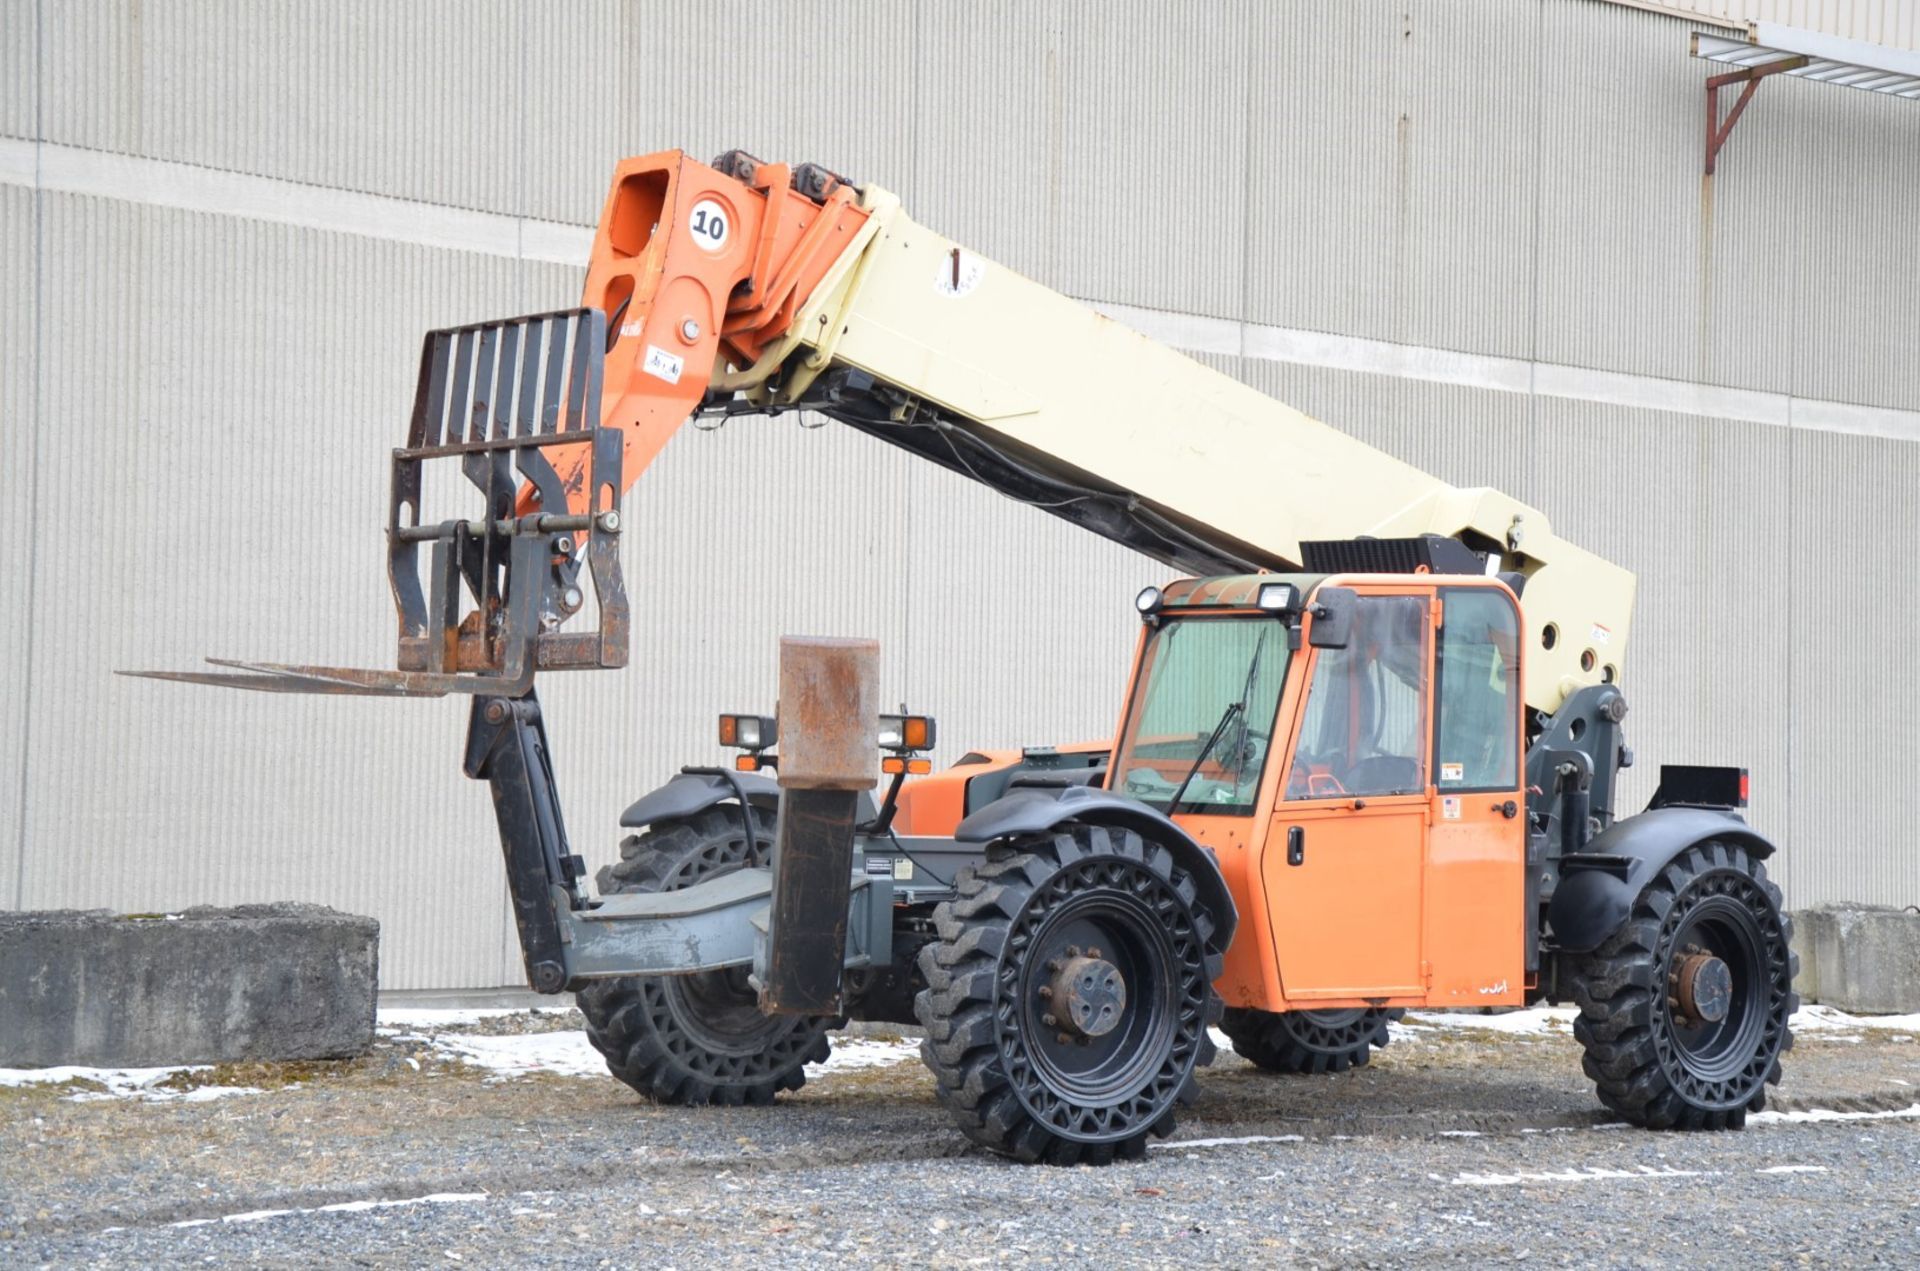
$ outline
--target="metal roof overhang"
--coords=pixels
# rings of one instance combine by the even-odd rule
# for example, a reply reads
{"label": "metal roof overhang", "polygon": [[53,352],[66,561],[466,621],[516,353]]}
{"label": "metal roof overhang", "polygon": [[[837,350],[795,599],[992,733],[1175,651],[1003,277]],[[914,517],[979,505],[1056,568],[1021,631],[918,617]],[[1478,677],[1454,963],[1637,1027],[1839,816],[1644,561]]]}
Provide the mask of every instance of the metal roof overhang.
{"label": "metal roof overhang", "polygon": [[[1920,54],[1770,23],[1749,23],[1747,39],[1696,31],[1691,38],[1692,55],[1734,68],[1705,80],[1706,100],[1705,173],[1714,174],[1718,153],[1764,77],[1781,74],[1920,101]],[[1718,107],[1718,90],[1736,83],[1745,85],[1733,108],[1721,119]]]}
{"label": "metal roof overhang", "polygon": [[1744,69],[1755,69],[1798,58],[1805,59],[1804,64],[1781,72],[1792,76],[1912,99],[1920,99],[1920,53],[1897,50],[1874,44],[1763,22],[1750,24],[1747,39],[1703,32],[1692,33],[1693,56]]}

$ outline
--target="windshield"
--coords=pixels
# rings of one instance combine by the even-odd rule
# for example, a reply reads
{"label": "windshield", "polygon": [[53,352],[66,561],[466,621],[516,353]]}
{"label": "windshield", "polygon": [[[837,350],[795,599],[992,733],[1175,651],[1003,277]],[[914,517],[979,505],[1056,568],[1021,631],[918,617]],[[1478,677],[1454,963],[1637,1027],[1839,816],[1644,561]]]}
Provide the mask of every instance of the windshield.
{"label": "windshield", "polygon": [[1112,788],[1167,811],[1251,815],[1267,757],[1289,654],[1286,626],[1273,617],[1193,617],[1167,621],[1149,634],[1122,738],[1112,764]]}

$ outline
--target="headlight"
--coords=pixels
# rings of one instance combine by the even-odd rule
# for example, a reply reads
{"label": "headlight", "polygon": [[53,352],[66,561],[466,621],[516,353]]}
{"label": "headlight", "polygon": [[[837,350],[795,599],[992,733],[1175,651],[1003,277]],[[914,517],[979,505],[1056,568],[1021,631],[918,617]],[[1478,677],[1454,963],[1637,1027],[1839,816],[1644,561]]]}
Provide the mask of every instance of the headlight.
{"label": "headlight", "polygon": [[1160,610],[1164,602],[1162,590],[1155,586],[1148,586],[1138,593],[1135,599],[1136,610],[1144,617],[1152,616]]}

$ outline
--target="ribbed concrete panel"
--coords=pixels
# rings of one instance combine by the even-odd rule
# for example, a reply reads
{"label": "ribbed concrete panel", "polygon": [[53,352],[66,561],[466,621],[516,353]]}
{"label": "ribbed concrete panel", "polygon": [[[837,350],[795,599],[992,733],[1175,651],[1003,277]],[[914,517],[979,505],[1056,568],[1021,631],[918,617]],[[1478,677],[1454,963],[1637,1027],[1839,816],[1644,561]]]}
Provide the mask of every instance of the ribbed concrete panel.
{"label": "ribbed concrete panel", "polygon": [[38,5],[36,0],[0,0],[0,136],[35,137],[38,87]]}
{"label": "ribbed concrete panel", "polygon": [[26,810],[25,907],[110,906],[131,910],[270,899],[308,899],[378,916],[386,926],[385,981],[397,987],[467,982],[496,961],[504,915],[503,888],[486,801],[458,777],[459,705],[234,693],[115,678],[112,667],[189,667],[204,653],[385,665],[392,657],[380,534],[385,496],[380,457],[402,434],[422,328],[511,308],[512,262],[48,194],[40,524],[60,526],[38,558],[34,618],[33,743]]}
{"label": "ribbed concrete panel", "polygon": [[589,9],[580,28],[543,8],[529,37],[530,74],[541,103],[530,117],[526,184],[531,214],[588,223],[597,217],[613,162],[620,156],[680,148],[705,161],[730,148],[743,148],[767,161],[820,162],[859,181],[874,181],[911,198],[913,35],[919,7],[902,0],[787,5],[679,0],[665,4],[630,5],[621,11],[614,43],[614,18],[603,8]]}
{"label": "ribbed concrete panel", "polygon": [[1920,103],[1812,83],[1793,82],[1792,117],[1774,124],[1793,137],[1796,162],[1790,177],[1797,217],[1794,263],[1793,392],[1802,396],[1912,409],[1920,406],[1920,356],[1916,356],[1915,333],[1920,324],[1920,130]]}
{"label": "ribbed concrete panel", "polygon": [[1914,723],[1920,680],[1913,654],[1912,621],[1920,571],[1913,546],[1920,541],[1920,511],[1912,494],[1920,485],[1920,447],[1872,438],[1795,432],[1791,512],[1794,531],[1791,580],[1797,598],[1790,690],[1792,705],[1793,838],[1807,864],[1791,866],[1797,904],[1842,900],[1905,906],[1920,900],[1920,857],[1915,851],[1913,827],[1920,810],[1912,774],[1920,770],[1920,730]]}
{"label": "ribbed concrete panel", "polygon": [[1537,355],[1541,360],[1690,381],[1787,392],[1790,381],[1794,302],[1792,271],[1784,266],[1797,246],[1796,209],[1780,188],[1813,154],[1789,126],[1811,93],[1836,94],[1829,87],[1780,81],[1767,84],[1746,110],[1713,178],[1703,177],[1703,65],[1687,56],[1689,23],[1584,0],[1543,0]]}
{"label": "ribbed concrete panel", "polygon": [[[1626,732],[1638,762],[1624,777],[1617,810],[1638,811],[1654,791],[1661,763],[1723,763],[1749,767],[1754,791],[1750,819],[1761,831],[1785,840],[1795,822],[1787,762],[1787,649],[1800,625],[1781,611],[1785,566],[1796,529],[1788,517],[1789,434],[1778,428],[1544,398],[1537,400],[1531,450],[1534,475],[1531,498],[1548,512],[1558,533],[1634,571],[1638,580],[1632,644],[1622,685],[1630,706]],[[1793,835],[1796,860],[1829,849]]]}
{"label": "ribbed concrete panel", "polygon": [[1248,233],[1249,317],[1258,321],[1508,356],[1530,356],[1533,294],[1529,267],[1534,223],[1538,9],[1534,6],[1320,1],[1256,7],[1248,42],[1253,70]]}
{"label": "ribbed concrete panel", "polygon": [[[1025,120],[1011,118],[994,130],[1008,146],[1039,149],[1058,173],[1048,179],[1062,191],[1056,261],[1038,276],[1068,293],[1139,305],[1231,317],[1242,316],[1245,303],[1246,181],[1240,170],[1246,152],[1249,115],[1260,107],[1249,77],[1248,0],[1194,0],[1175,6],[1122,9],[1101,0],[1074,0],[1059,9],[1063,40],[1053,70],[1059,84],[1057,141],[1030,130]],[[981,194],[1015,206],[1039,197],[1039,191],[1002,186],[983,171]]]}
{"label": "ribbed concrete panel", "polygon": [[40,543],[33,531],[37,472],[33,432],[37,386],[38,271],[34,193],[24,188],[0,186],[0,275],[9,281],[0,291],[0,422],[0,435],[6,438],[10,472],[7,497],[0,499],[0,540],[12,546],[0,558],[0,687],[0,903],[18,908],[22,781],[28,741],[27,691],[31,676],[29,625],[33,564]]}
{"label": "ribbed concrete panel", "polygon": [[178,3],[155,6],[79,0],[44,6],[47,140],[471,208],[512,212],[518,201],[516,158],[521,148],[521,26],[550,11],[503,0],[441,0],[401,5],[361,0],[326,6]]}
{"label": "ribbed concrete panel", "polygon": [[1523,395],[1448,385],[1414,382],[1388,376],[1246,359],[1246,382],[1314,417],[1453,484],[1464,486],[1490,485],[1526,499],[1529,399]]}

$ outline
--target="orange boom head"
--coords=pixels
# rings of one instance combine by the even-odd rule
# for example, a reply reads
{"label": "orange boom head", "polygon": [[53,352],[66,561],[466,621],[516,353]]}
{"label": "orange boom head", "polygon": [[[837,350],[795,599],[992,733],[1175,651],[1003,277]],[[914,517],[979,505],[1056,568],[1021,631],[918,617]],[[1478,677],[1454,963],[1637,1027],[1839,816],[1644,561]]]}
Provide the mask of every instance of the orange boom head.
{"label": "orange boom head", "polygon": [[[742,368],[789,351],[791,318],[852,245],[867,217],[848,181],[815,165],[763,164],[736,150],[708,167],[675,150],[627,160],[617,167],[596,234],[582,304],[604,310],[609,327],[600,424],[624,435],[621,489],[633,482],[700,403],[721,361]],[[583,511],[589,456],[581,446],[554,460],[574,512]],[[540,509],[539,493],[531,484],[520,493],[521,514]]]}

